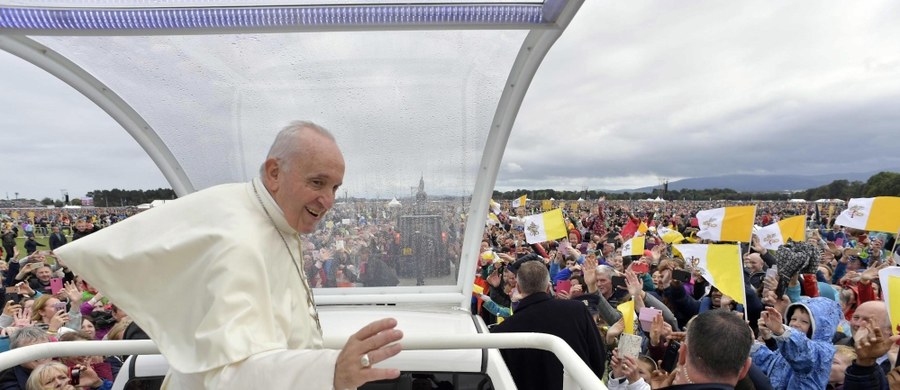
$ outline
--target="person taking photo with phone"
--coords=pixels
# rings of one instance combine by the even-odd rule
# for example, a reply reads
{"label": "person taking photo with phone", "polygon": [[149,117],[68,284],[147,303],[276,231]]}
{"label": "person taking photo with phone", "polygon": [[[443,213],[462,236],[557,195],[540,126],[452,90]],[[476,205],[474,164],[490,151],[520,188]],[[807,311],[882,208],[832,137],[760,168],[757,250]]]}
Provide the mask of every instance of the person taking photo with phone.
{"label": "person taking photo with phone", "polygon": [[56,337],[67,332],[81,330],[82,316],[80,310],[81,292],[76,288],[74,284],[70,283],[60,292],[68,299],[68,303],[60,300],[55,296],[51,294],[44,294],[37,298],[32,307],[32,320],[36,322],[34,325],[44,330],[52,337]]}

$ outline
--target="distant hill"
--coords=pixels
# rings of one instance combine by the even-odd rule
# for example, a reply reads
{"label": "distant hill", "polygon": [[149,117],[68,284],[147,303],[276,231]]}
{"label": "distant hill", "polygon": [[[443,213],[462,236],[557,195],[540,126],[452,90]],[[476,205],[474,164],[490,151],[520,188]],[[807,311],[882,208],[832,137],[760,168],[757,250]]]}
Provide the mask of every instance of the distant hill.
{"label": "distant hill", "polygon": [[[798,175],[754,175],[742,174],[708,177],[692,178],[669,182],[669,190],[727,188],[740,192],[767,192],[800,191],[825,185],[837,180],[859,181],[865,182],[873,175],[882,171],[900,172],[900,168],[857,173],[842,173],[806,176]],[[660,186],[652,186],[629,190],[613,191],[618,193],[625,192],[650,192]]]}

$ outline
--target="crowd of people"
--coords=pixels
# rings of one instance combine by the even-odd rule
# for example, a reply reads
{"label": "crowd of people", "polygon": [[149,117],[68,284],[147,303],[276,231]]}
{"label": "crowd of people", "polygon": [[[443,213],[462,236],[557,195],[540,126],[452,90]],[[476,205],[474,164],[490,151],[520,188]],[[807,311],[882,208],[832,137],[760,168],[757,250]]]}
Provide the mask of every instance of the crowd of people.
{"label": "crowd of people", "polygon": [[[664,227],[678,232],[689,242],[698,242],[696,213],[701,210],[749,203],[729,201],[673,202],[600,201],[596,202],[563,202],[569,234],[564,238],[533,245],[526,243],[522,216],[539,212],[538,202],[501,212],[495,222],[486,224],[476,273],[485,290],[473,300],[472,310],[498,332],[533,330],[531,316],[548,323],[542,331],[559,333],[612,388],[655,389],[702,375],[696,365],[684,369],[690,359],[678,359],[679,349],[688,349],[691,324],[706,312],[728,312],[745,321],[754,341],[745,351],[752,364],[744,371],[732,355],[732,376],[737,388],[877,388],[900,382],[900,369],[896,369],[896,351],[876,271],[893,264],[896,235],[855,230],[833,225],[841,206],[818,206],[785,202],[757,202],[756,225],[764,226],[798,214],[808,217],[808,240],[776,251],[765,250],[756,237],[743,248],[747,297],[743,306],[705,281],[657,232]],[[10,349],[43,342],[147,338],[145,333],[92,286],[72,273],[52,252],[60,246],[136,214],[138,209],[22,210],[18,219],[3,223],[4,310],[0,320],[0,350],[6,340]],[[318,229],[304,238],[303,262],[310,287],[392,286],[400,284],[401,232],[396,229],[397,216],[412,213],[412,206],[387,208],[379,202],[338,202]],[[94,356],[30,362],[0,373],[0,389],[40,388],[75,366],[81,372],[82,388],[107,388],[121,365],[121,358]],[[555,387],[561,368],[544,351],[523,357],[503,351],[520,389]],[[442,219],[441,259],[458,267],[466,218],[458,202],[430,202],[428,212]],[[641,337],[640,355],[621,355],[617,348],[622,333]],[[622,256],[622,244],[637,234],[647,235],[642,256]],[[658,309],[659,313],[646,328],[624,317],[637,315],[643,307]],[[809,257],[801,267],[782,264],[793,252]],[[28,244],[36,237],[48,237],[49,248]],[[520,269],[531,270],[521,277],[532,280],[526,294],[519,276]],[[620,312],[619,305],[633,300],[635,313]],[[730,320],[710,315],[705,321],[721,325]],[[14,239],[26,240],[26,253],[19,253]],[[693,350],[719,351],[694,341]],[[577,306],[556,307],[556,302],[574,301]],[[636,324],[630,332],[625,330],[625,322]],[[574,318],[583,314],[590,325]],[[540,285],[545,270],[548,286]],[[675,275],[690,273],[686,280]]]}
{"label": "crowd of people", "polygon": [[[0,292],[4,306],[0,320],[0,352],[41,343],[54,342],[97,340],[147,339],[146,335],[128,316],[88,283],[75,274],[54,255],[54,250],[70,241],[77,240],[95,232],[120,218],[113,215],[119,210],[93,210],[79,214],[40,210],[23,211],[21,220],[5,221],[2,228],[4,236],[4,260],[0,260],[3,288]],[[122,364],[122,356],[78,356],[55,359],[43,359],[27,362],[0,372],[0,389],[36,389],[76,387],[80,389],[109,389]],[[49,250],[38,250],[27,245],[43,234],[50,242]],[[21,253],[14,241],[21,230],[27,253]],[[35,223],[36,217],[40,221],[53,221],[43,229]],[[69,234],[63,234],[61,227],[65,228]],[[7,238],[14,242],[7,245]]]}
{"label": "crowd of people", "polygon": [[[472,310],[502,332],[510,321],[518,331],[535,331],[556,334],[568,342],[575,351],[590,350],[579,354],[596,373],[601,373],[611,389],[654,389],[691,382],[697,378],[689,359],[680,358],[686,351],[704,350],[710,354],[697,356],[708,361],[723,349],[736,348],[749,365],[744,370],[733,357],[731,375],[711,376],[709,383],[743,389],[877,389],[900,388],[900,369],[897,364],[899,329],[892,329],[877,272],[900,261],[896,233],[862,231],[833,224],[842,207],[772,202],[758,203],[755,224],[762,227],[796,215],[807,217],[806,241],[789,242],[774,251],[765,249],[756,235],[742,246],[745,286],[743,299],[727,296],[705,280],[695,265],[685,260],[673,245],[680,243],[713,243],[698,237],[697,211],[746,204],[741,202],[598,202],[568,208],[565,215],[569,236],[537,244],[527,244],[521,216],[541,212],[536,201],[533,209],[505,209],[485,230],[476,281],[485,291],[474,299]],[[521,271],[527,263],[541,264],[549,281],[545,293],[557,300],[580,300],[590,312],[603,342],[598,345],[589,337],[571,341],[571,330],[548,329],[539,321],[516,317],[534,315],[529,294],[523,294]],[[746,347],[738,340],[745,340],[739,330],[714,340],[715,346],[702,346],[690,337],[699,317],[717,311],[738,319],[747,336]],[[514,373],[523,369],[531,375],[515,377],[519,389],[558,388],[562,383],[535,385],[534,377],[560,368],[535,358],[525,361],[514,359],[506,361]],[[644,234],[642,255],[623,255],[622,248],[627,239]],[[640,336],[640,352],[635,355],[618,350],[634,336]],[[543,321],[578,322],[578,318],[546,316]],[[679,231],[676,240],[664,240],[661,231]],[[599,350],[607,355],[601,364],[591,355]],[[643,318],[642,308],[652,308],[652,318]],[[703,331],[704,339],[717,333]]]}

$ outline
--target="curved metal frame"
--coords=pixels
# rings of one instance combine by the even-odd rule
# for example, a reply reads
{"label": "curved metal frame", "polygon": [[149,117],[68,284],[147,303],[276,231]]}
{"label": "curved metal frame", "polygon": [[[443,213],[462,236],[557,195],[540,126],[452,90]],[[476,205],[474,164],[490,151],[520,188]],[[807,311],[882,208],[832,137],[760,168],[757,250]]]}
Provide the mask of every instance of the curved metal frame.
{"label": "curved metal frame", "polygon": [[[478,258],[484,223],[484,218],[487,214],[490,200],[507,143],[516,117],[533,78],[548,51],[561,35],[583,3],[583,0],[570,0],[561,8],[555,22],[557,28],[530,32],[524,41],[512,68],[498,105],[485,146],[470,206],[470,217],[467,221],[460,264],[460,272],[475,269],[475,263]],[[471,272],[458,280],[463,292],[471,291],[475,278],[475,273]],[[461,307],[468,307],[468,295],[461,301]]]}
{"label": "curved metal frame", "polygon": [[[508,333],[503,334],[451,335],[437,335],[425,337],[406,337],[402,340],[403,350],[446,350],[496,348],[500,349],[513,348],[527,348],[544,350],[555,354],[564,367],[564,378],[563,389],[592,389],[605,390],[606,386],[564,340],[556,336],[540,333]],[[150,354],[159,353],[155,344],[149,340],[114,341],[78,341],[37,344],[16,349],[0,354],[0,371],[29,361],[46,358],[65,356]],[[328,337],[324,341],[325,348],[340,349],[346,342],[346,338]]]}

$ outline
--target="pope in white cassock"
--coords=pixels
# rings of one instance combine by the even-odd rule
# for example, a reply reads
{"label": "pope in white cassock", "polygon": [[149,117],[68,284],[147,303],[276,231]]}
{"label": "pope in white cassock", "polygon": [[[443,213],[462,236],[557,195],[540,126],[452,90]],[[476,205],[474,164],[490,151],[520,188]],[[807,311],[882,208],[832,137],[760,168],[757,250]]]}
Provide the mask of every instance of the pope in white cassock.
{"label": "pope in white cassock", "polygon": [[171,389],[299,388],[310,389],[353,389],[369,381],[399,377],[397,369],[377,369],[369,366],[399,353],[401,335],[393,318],[373,322],[352,336],[341,351],[323,349],[322,334],[313,300],[303,269],[300,234],[310,233],[334,203],[335,195],[343,180],[345,162],[332,134],[310,122],[294,122],[278,134],[261,169],[261,176],[248,183],[219,185],[184,197],[159,208],[152,209],[55,250],[61,260],[126,311],[154,341],[172,366],[163,387]]}

